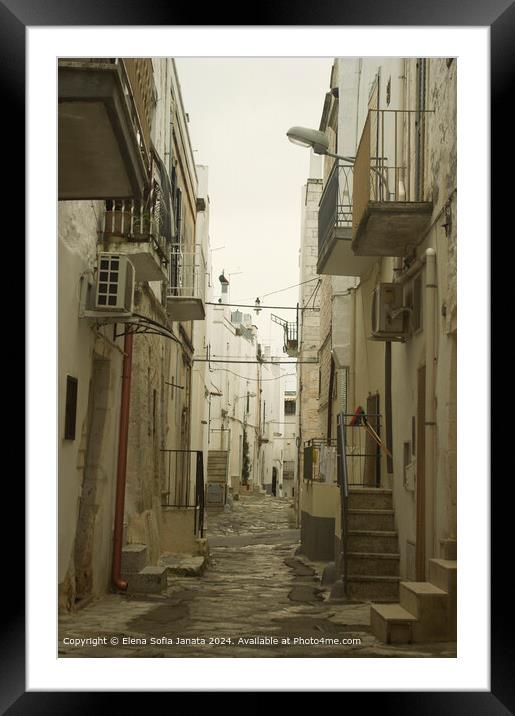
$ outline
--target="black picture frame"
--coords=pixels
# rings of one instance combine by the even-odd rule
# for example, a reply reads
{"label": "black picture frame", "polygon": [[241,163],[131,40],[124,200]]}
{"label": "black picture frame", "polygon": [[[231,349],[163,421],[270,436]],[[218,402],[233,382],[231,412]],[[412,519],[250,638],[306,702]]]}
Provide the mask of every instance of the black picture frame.
{"label": "black picture frame", "polygon": [[[293,15],[289,3],[266,2],[252,8],[247,18],[235,24],[230,6],[205,5],[202,10],[202,26],[251,25],[290,26],[294,25],[455,26],[490,26],[491,40],[491,117],[494,128],[491,135],[492,200],[492,233],[502,237],[499,224],[512,201],[508,194],[513,182],[504,181],[503,167],[512,166],[513,141],[505,139],[514,135],[508,109],[513,93],[515,18],[515,4],[510,0],[437,0],[424,4],[403,0],[387,3],[382,0],[362,0],[358,2],[321,0],[295,2]],[[16,148],[16,160],[4,161],[4,171],[13,190],[10,201],[17,202],[24,183],[25,111],[25,31],[28,26],[132,25],[195,25],[199,7],[184,3],[183,7],[161,0],[90,0],[82,3],[60,0],[0,0],[0,75],[3,87],[4,142]],[[492,483],[491,502],[492,516],[491,667],[491,692],[389,692],[345,693],[345,703],[352,696],[383,713],[430,715],[486,714],[501,715],[515,712],[513,648],[513,606],[510,592],[509,565],[513,560],[510,547],[513,543],[505,489],[511,484],[511,475],[501,475]],[[24,503],[23,480],[11,477],[8,497],[11,507],[18,506],[18,521],[9,530],[9,549],[4,551],[5,598],[0,675],[0,714],[52,714],[91,713],[98,699],[114,701],[114,693],[42,692],[25,692],[25,626],[23,578],[24,534],[21,507]],[[20,236],[22,216],[18,206],[16,211],[8,212],[10,237]],[[477,416],[484,428],[485,440],[489,439],[488,416]],[[133,702],[136,695],[128,694]]]}

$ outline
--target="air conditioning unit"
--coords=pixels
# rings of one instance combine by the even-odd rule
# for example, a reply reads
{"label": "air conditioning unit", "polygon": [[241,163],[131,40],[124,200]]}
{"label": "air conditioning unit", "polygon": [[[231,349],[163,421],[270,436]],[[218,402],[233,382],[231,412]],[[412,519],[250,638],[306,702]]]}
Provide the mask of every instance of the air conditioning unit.
{"label": "air conditioning unit", "polygon": [[127,256],[119,253],[102,252],[98,256],[98,263],[95,280],[88,279],[84,277],[81,292],[81,317],[100,319],[111,318],[117,320],[133,316],[134,306],[135,268]]}
{"label": "air conditioning unit", "polygon": [[374,290],[372,297],[371,322],[371,332],[374,339],[391,341],[404,340],[408,337],[409,331],[409,326],[408,315],[411,309],[403,305],[403,288],[401,284],[389,283],[379,283]]}

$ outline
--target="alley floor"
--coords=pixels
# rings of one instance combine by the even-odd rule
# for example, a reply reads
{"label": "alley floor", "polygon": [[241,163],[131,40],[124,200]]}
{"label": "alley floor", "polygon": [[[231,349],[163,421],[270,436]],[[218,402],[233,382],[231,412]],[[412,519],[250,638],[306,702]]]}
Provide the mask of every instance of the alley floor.
{"label": "alley floor", "polygon": [[354,603],[342,604],[329,601],[329,589],[321,586],[320,578],[323,564],[310,562],[301,555],[295,555],[299,542],[299,530],[295,528],[293,508],[289,500],[245,492],[234,504],[231,511],[207,514],[207,532],[210,548],[208,566],[200,577],[169,576],[167,590],[161,595],[136,596],[109,594],[92,602],[78,612],[61,616],[59,622],[59,657],[259,657],[456,657],[455,643],[401,645],[384,645],[370,633],[370,604]]}

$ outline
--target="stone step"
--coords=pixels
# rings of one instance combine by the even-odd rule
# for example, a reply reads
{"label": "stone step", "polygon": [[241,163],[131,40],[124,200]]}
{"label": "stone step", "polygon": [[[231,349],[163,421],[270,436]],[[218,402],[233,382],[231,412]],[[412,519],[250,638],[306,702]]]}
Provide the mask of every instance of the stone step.
{"label": "stone step", "polygon": [[419,642],[450,641],[456,639],[456,620],[451,607],[451,599],[447,593],[429,582],[401,582],[399,591],[400,605],[413,614],[417,619],[413,627],[413,641]]}
{"label": "stone step", "polygon": [[347,552],[387,553],[398,553],[398,539],[397,532],[393,531],[355,530],[348,530]]}
{"label": "stone step", "polygon": [[129,575],[128,580],[128,586],[127,593],[131,594],[140,593],[144,594],[155,593],[159,593],[165,590],[167,586],[167,576],[168,568],[165,566],[147,566],[137,573]]}
{"label": "stone step", "polygon": [[399,576],[399,569],[400,555],[397,553],[391,553],[381,554],[371,553],[347,552],[348,572],[356,575],[360,574],[380,576]]}
{"label": "stone step", "polygon": [[357,575],[351,574],[347,576],[348,595],[351,599],[362,600],[374,600],[378,599],[397,600],[399,595],[399,576]]}
{"label": "stone step", "polygon": [[456,595],[457,585],[457,561],[453,560],[435,559],[429,559],[429,581],[437,587],[452,595]]}
{"label": "stone step", "polygon": [[393,504],[392,491],[381,488],[369,488],[349,487],[348,505],[349,509],[393,509]]}
{"label": "stone step", "polygon": [[409,612],[398,604],[376,604],[371,606],[370,616],[371,622],[371,631],[378,639],[386,643],[411,643],[413,639],[413,626],[416,621],[414,615]]}
{"label": "stone step", "polygon": [[447,601],[447,593],[429,582],[417,582],[401,581],[400,586],[399,598],[400,605],[413,614],[418,619],[422,619],[425,615],[436,614],[446,612]]}
{"label": "stone step", "polygon": [[159,561],[161,566],[166,567],[168,575],[173,575],[191,577],[200,577],[204,571],[207,565],[207,557],[204,555],[195,555],[180,553],[173,554],[168,553],[162,555]]}
{"label": "stone step", "polygon": [[122,549],[121,572],[124,577],[138,572],[146,566],[148,562],[148,552],[146,544],[127,544]]}
{"label": "stone step", "polygon": [[348,525],[350,530],[395,531],[394,516],[394,511],[384,509],[348,509]]}

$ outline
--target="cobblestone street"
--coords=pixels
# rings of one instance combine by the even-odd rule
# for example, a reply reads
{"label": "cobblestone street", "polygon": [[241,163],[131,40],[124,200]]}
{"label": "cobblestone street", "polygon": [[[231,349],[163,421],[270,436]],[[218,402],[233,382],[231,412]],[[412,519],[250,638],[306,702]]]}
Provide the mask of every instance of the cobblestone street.
{"label": "cobblestone street", "polygon": [[[293,556],[298,546],[299,531],[295,529],[293,509],[287,500],[248,493],[234,503],[232,511],[208,515],[207,529],[210,545],[210,556],[207,568],[200,577],[169,576],[167,592],[159,595],[137,596],[110,594],[89,604],[80,611],[60,617],[59,657],[380,657],[455,657],[455,644],[441,644],[389,646],[378,642],[369,630],[369,604],[336,604],[328,601],[328,591],[320,585],[321,564],[311,564],[301,556]],[[352,638],[355,643],[341,643]],[[91,640],[73,643],[68,640]]]}

